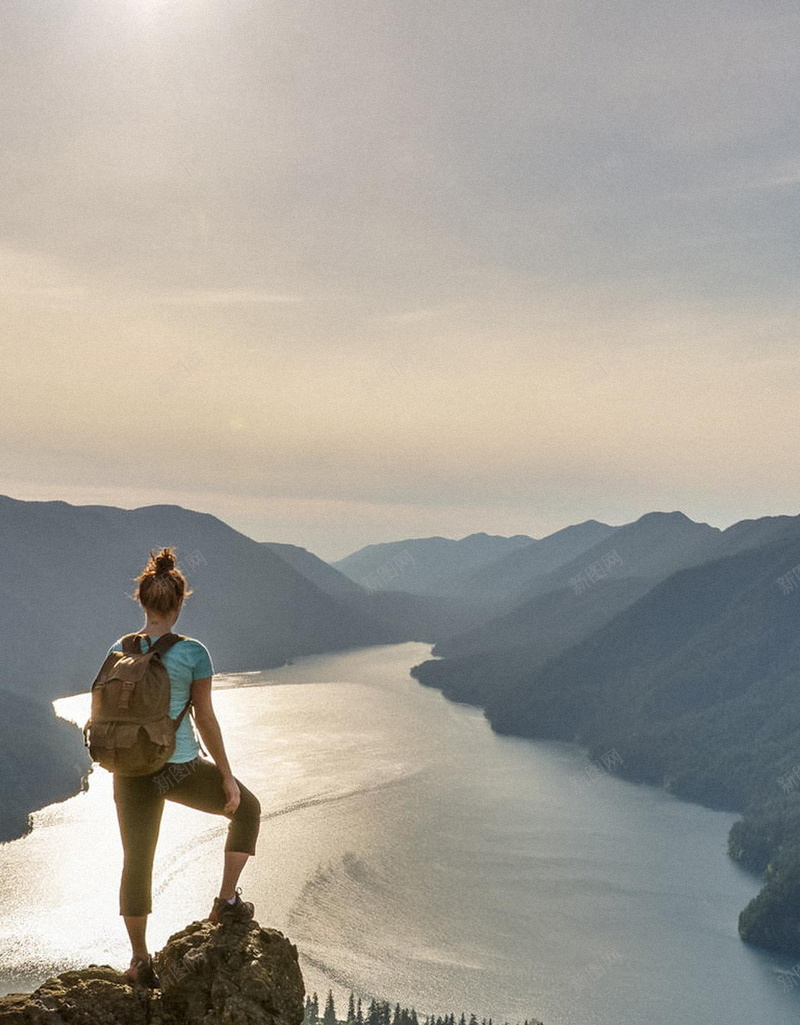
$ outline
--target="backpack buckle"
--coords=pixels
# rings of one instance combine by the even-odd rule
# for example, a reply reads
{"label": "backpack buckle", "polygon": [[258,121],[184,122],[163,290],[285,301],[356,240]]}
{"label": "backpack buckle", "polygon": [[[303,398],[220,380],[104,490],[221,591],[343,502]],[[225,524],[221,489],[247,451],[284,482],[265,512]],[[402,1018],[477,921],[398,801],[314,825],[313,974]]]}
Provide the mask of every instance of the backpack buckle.
{"label": "backpack buckle", "polygon": [[123,711],[128,710],[130,703],[130,697],[135,685],[133,681],[129,680],[123,681],[118,705],[118,710]]}

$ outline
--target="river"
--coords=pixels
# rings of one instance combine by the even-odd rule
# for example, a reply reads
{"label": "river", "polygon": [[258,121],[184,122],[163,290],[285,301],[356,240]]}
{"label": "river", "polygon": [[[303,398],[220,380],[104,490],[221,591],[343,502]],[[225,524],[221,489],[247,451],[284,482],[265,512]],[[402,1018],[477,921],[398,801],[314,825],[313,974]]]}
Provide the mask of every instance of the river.
{"label": "river", "polygon": [[[409,667],[429,656],[429,645],[407,643],[302,659],[276,670],[217,676],[213,698],[234,772],[262,799],[263,819],[258,851],[241,877],[245,897],[254,901],[259,922],[282,930],[298,947],[307,990],[324,998],[331,987],[342,1018],[351,988],[366,1006],[372,997],[415,1007],[419,1016],[464,1011],[502,1023],[538,1017],[550,1025],[786,1025],[800,1013],[800,988],[787,974],[792,962],[743,945],[736,932],[737,913],[760,888],[759,879],[728,860],[725,839],[735,815],[709,810],[615,775],[615,755],[594,766],[577,745],[496,736],[480,710],[448,701],[408,676]],[[109,773],[97,768],[85,793],[37,812],[29,835],[0,846],[0,992],[29,990],[56,972],[92,963],[127,966],[129,952],[117,900],[121,854]],[[204,917],[216,892],[226,820],[168,803],[164,815],[154,874],[154,911],[148,931],[152,950],[191,920]],[[88,693],[56,701],[58,714],[82,724],[88,712]]]}

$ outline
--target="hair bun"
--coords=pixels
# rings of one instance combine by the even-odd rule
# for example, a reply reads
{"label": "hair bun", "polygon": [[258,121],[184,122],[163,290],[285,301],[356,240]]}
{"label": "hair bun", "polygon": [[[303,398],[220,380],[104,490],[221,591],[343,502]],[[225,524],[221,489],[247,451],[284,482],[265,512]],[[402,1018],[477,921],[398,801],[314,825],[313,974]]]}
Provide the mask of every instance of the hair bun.
{"label": "hair bun", "polygon": [[154,561],[156,574],[168,574],[175,568],[176,564],[173,553],[168,549],[163,549],[156,557]]}
{"label": "hair bun", "polygon": [[149,559],[143,571],[136,577],[137,585],[133,599],[140,602],[144,609],[167,615],[179,609],[183,600],[193,593],[181,569],[177,559],[177,552],[174,545],[157,550],[150,548]]}

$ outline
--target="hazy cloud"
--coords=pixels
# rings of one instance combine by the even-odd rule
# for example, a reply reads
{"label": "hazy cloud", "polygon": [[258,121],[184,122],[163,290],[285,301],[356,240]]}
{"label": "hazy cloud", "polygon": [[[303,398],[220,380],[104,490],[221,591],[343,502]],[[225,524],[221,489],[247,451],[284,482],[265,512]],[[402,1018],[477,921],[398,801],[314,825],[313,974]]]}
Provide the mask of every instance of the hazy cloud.
{"label": "hazy cloud", "polygon": [[[0,8],[0,109],[3,125],[0,269],[4,322],[0,470],[11,494],[131,495],[131,474],[153,493],[153,454],[168,451],[179,464],[173,496],[208,495],[208,510],[236,518],[264,537],[325,549],[413,533],[440,507],[440,529],[539,533],[591,515],[618,523],[660,506],[723,525],[735,516],[791,511],[797,495],[789,464],[799,438],[789,410],[797,382],[797,223],[800,12],[789,2],[610,0],[438,0],[224,3],[218,0],[8,0]],[[122,369],[144,374],[167,367],[169,400],[122,421],[113,386]]]}

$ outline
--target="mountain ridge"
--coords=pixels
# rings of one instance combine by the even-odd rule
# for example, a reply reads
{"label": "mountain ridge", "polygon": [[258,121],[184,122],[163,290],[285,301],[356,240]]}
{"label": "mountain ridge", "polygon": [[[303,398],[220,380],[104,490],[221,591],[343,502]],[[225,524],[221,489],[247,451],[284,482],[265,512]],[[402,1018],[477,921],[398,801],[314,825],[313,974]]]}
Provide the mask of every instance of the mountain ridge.
{"label": "mountain ridge", "polygon": [[800,533],[768,529],[769,543],[679,569],[581,641],[535,665],[524,648],[423,662],[411,670],[412,676],[452,698],[480,705],[494,730],[500,734],[572,741],[586,746],[593,760],[615,751],[615,773],[630,780],[658,786],[682,798],[743,815],[729,832],[728,853],[743,865],[764,872],[764,889],[739,915],[740,938],[781,953],[800,954],[800,791],[779,792],[778,781],[796,772],[800,737],[800,586],[783,593],[778,581],[800,562]]}

